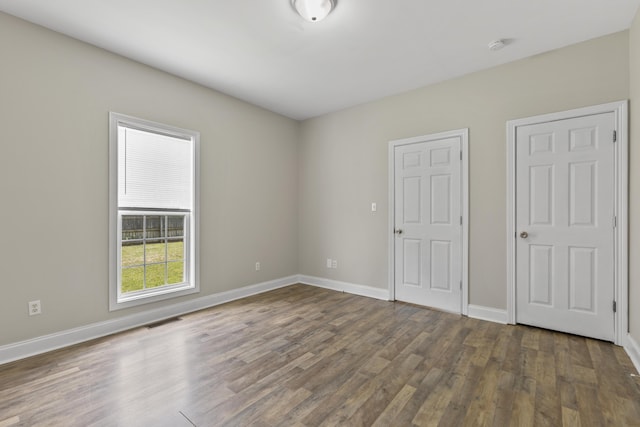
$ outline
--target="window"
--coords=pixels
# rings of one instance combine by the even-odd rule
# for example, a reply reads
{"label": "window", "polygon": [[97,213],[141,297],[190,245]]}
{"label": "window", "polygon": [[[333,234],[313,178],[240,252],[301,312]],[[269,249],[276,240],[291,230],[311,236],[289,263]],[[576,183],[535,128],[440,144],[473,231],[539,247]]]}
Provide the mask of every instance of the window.
{"label": "window", "polygon": [[110,309],[112,310],[187,294],[199,291],[197,263],[198,185],[197,165],[199,136],[197,132],[177,128],[115,113],[110,113]]}

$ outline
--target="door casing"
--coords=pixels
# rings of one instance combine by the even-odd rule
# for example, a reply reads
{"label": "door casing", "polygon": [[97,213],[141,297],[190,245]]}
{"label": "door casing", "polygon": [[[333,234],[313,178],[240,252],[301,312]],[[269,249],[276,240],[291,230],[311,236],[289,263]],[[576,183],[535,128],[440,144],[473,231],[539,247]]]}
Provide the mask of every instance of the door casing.
{"label": "door casing", "polygon": [[614,295],[617,306],[617,310],[614,315],[614,342],[618,345],[624,344],[628,330],[628,112],[628,100],[610,103],[513,120],[507,122],[507,251],[507,309],[508,323],[512,324],[516,323],[516,170],[516,134],[518,126],[523,126],[603,113],[614,113],[617,136],[615,148],[615,205],[614,212],[617,222],[615,230],[614,255]]}
{"label": "door casing", "polygon": [[468,315],[468,216],[469,211],[468,204],[468,184],[469,180],[468,171],[468,146],[469,132],[467,128],[390,141],[388,146],[389,194],[388,253],[388,279],[389,301],[395,301],[395,236],[394,232],[395,224],[395,164],[394,160],[395,148],[399,146],[432,141],[455,137],[460,138],[461,156],[461,170],[460,185],[462,225],[461,241],[461,270],[462,289],[461,296],[461,314]]}

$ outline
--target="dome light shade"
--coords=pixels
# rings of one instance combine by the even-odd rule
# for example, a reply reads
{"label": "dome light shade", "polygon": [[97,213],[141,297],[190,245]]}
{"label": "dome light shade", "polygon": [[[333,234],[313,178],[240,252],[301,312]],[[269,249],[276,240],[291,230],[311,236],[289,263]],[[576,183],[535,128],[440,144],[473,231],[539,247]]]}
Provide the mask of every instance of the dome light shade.
{"label": "dome light shade", "polygon": [[318,22],[325,18],[335,6],[335,0],[292,0],[292,4],[296,11],[306,20],[310,22]]}

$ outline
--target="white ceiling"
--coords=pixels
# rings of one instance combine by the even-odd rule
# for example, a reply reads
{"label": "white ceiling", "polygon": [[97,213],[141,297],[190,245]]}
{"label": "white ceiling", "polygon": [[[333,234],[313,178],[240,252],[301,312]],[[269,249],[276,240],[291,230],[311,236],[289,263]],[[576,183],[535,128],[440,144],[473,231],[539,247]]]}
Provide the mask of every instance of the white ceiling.
{"label": "white ceiling", "polygon": [[[640,4],[640,0],[339,0],[335,9],[323,22],[309,24],[295,13],[288,0],[0,0],[0,10],[209,87],[295,119],[305,119],[402,92],[628,28]],[[486,45],[497,37],[512,40],[503,50],[491,52]]]}

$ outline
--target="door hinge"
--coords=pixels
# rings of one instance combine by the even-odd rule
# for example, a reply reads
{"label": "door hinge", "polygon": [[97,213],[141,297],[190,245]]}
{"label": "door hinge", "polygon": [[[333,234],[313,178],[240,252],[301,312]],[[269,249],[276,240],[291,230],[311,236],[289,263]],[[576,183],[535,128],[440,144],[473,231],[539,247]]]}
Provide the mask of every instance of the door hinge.
{"label": "door hinge", "polygon": [[462,281],[460,281],[460,290],[462,290]]}
{"label": "door hinge", "polygon": [[617,311],[617,302],[615,301],[613,301],[613,312],[616,313]]}
{"label": "door hinge", "polygon": [[460,160],[462,160],[462,152],[461,150],[459,154]]}
{"label": "door hinge", "polygon": [[464,224],[463,223],[463,218],[464,217],[460,216],[460,225]]}
{"label": "door hinge", "polygon": [[615,129],[613,132],[613,141],[614,143],[617,142],[617,132]]}
{"label": "door hinge", "polygon": [[613,219],[613,228],[616,228],[617,226],[617,216],[614,216]]}

